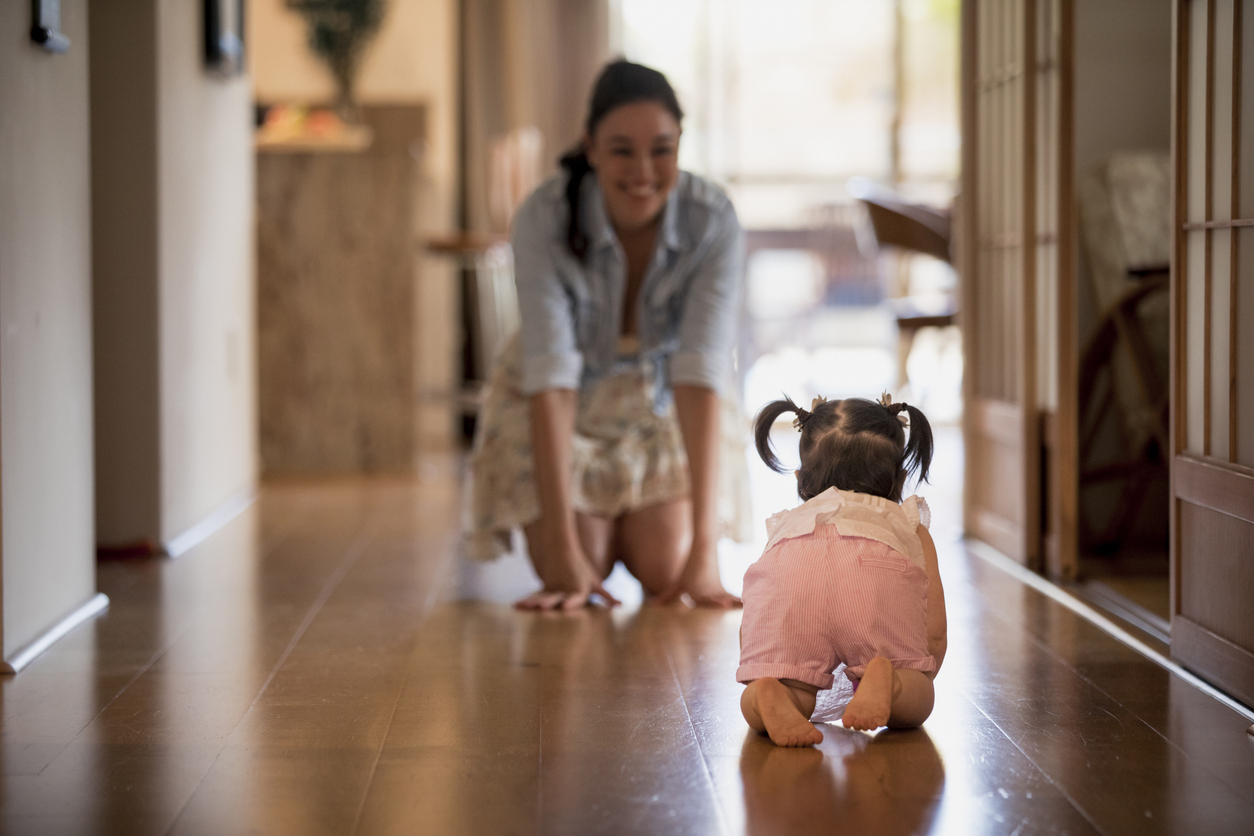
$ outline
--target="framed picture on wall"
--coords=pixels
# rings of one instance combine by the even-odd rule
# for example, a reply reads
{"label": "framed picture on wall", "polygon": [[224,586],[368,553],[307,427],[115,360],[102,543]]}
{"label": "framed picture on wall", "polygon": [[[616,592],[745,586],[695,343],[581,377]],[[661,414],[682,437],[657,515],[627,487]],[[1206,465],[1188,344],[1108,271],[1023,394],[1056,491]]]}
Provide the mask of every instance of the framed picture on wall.
{"label": "framed picture on wall", "polygon": [[204,13],[204,56],[207,69],[221,75],[235,75],[244,71],[244,36],[245,0],[202,0]]}

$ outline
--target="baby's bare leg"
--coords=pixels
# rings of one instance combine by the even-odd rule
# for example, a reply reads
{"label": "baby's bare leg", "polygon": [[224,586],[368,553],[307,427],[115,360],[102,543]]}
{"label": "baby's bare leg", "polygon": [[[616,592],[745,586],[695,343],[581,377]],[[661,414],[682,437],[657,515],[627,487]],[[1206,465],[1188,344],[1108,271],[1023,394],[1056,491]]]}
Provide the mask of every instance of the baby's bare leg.
{"label": "baby's bare leg", "polygon": [[929,716],[933,706],[934,693],[930,676],[919,671],[907,669],[895,670],[889,660],[878,656],[868,664],[854,696],[842,717],[842,724],[849,728],[870,730],[886,726],[897,728],[912,728],[921,725]]}
{"label": "baby's bare leg", "polygon": [[929,583],[927,602],[927,617],[928,651],[936,660],[936,669],[928,675],[931,679],[938,673],[947,650],[947,623],[944,593],[939,571],[936,548],[926,528],[920,524],[916,530],[923,546]]}
{"label": "baby's bare leg", "polygon": [[894,692],[888,726],[892,728],[918,728],[930,716],[934,703],[934,690],[931,677],[928,673],[910,669],[894,670]]}
{"label": "baby's bare leg", "polygon": [[749,725],[758,732],[767,734],[776,745],[790,747],[815,745],[823,740],[823,734],[808,720],[815,707],[817,687],[794,680],[765,677],[751,681],[742,694],[741,703],[742,712]]}

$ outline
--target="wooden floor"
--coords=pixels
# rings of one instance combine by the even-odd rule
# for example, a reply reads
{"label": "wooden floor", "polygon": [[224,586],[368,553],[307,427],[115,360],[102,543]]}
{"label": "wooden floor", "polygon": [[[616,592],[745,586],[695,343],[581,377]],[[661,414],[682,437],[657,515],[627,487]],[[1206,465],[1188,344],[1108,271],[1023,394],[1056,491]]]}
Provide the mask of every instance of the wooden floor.
{"label": "wooden floor", "polygon": [[102,563],[99,586],[113,601],[108,613],[72,634],[3,686],[3,833],[347,834],[668,833],[1254,834],[1254,744],[1244,719],[949,539],[941,538],[941,562],[948,589],[951,636],[935,712],[923,730],[870,736],[824,725],[826,740],[815,750],[778,750],[748,730],[738,712],[737,613],[630,607],[562,616],[518,613],[501,602],[527,580],[506,566],[486,573],[461,568],[454,559],[458,510],[455,466],[427,467],[428,482],[385,480],[269,485],[253,508],[182,559]]}

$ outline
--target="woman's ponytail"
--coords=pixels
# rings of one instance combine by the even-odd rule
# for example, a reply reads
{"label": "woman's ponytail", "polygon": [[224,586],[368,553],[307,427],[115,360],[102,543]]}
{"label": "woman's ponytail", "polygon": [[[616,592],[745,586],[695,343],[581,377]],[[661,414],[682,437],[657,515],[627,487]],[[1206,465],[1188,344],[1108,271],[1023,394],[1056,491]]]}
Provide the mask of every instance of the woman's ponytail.
{"label": "woman's ponytail", "polygon": [[780,415],[786,412],[795,412],[798,416],[798,420],[802,421],[809,416],[808,412],[800,408],[788,397],[770,402],[760,410],[755,419],[754,429],[755,445],[758,453],[766,465],[775,472],[782,473],[786,471],[770,445],[770,434],[775,422]]}
{"label": "woman's ponytail", "polygon": [[580,198],[583,179],[592,169],[585,152],[582,147],[577,147],[561,157],[559,163],[567,173],[565,193],[568,210],[568,220],[566,240],[570,252],[581,262],[585,260],[588,248],[588,240],[580,225]]}

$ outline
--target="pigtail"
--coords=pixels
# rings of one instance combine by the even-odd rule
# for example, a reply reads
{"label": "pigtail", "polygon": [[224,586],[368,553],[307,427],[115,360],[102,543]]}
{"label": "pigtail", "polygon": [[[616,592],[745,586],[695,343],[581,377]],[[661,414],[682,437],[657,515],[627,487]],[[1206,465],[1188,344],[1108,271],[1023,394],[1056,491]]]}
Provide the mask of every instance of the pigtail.
{"label": "pigtail", "polygon": [[581,188],[584,177],[591,172],[592,168],[582,147],[577,147],[561,157],[559,163],[568,174],[565,189],[565,193],[568,210],[568,219],[566,241],[570,252],[581,262],[585,260],[588,248],[588,240],[580,225],[580,204]]}
{"label": "pigtail", "polygon": [[895,404],[904,410],[909,418],[909,436],[906,444],[903,462],[904,472],[916,474],[918,483],[926,482],[934,450],[933,434],[929,422],[923,413],[915,407],[904,404]]}
{"label": "pigtail", "polygon": [[787,411],[797,413],[799,423],[809,417],[809,413],[799,407],[786,395],[783,399],[770,402],[760,410],[755,419],[754,428],[755,446],[761,458],[769,468],[778,473],[785,473],[786,469],[779,460],[770,444],[770,433],[778,417]]}

